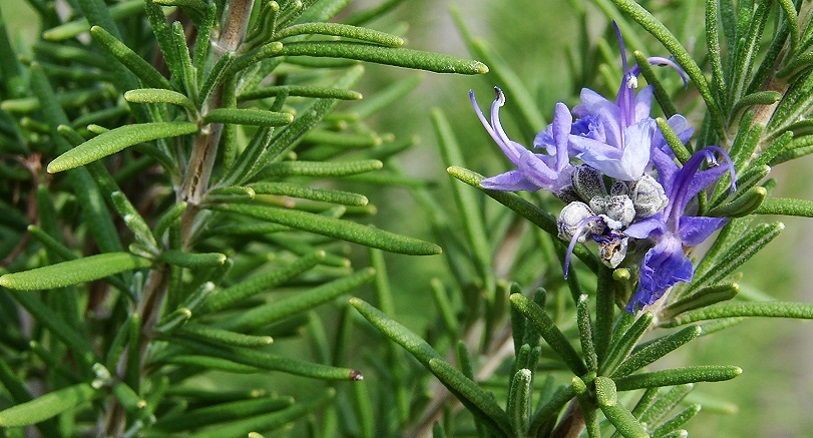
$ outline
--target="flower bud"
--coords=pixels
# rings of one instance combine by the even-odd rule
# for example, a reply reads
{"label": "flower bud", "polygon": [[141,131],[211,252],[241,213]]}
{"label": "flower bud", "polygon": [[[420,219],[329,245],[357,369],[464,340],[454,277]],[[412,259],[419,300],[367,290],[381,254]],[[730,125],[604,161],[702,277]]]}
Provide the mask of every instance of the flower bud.
{"label": "flower bud", "polygon": [[648,175],[644,175],[643,177],[633,183],[631,188],[630,195],[633,204],[638,218],[644,218],[649,217],[659,212],[666,207],[669,201],[662,186],[652,177]]}
{"label": "flower bud", "polygon": [[574,166],[571,175],[572,184],[574,189],[584,201],[589,201],[595,197],[603,197],[607,195],[606,189],[601,172],[596,169],[585,164]]}
{"label": "flower bud", "polygon": [[578,239],[579,242],[584,242],[586,236],[590,231],[584,222],[595,215],[588,205],[579,201],[568,203],[561,211],[557,222],[559,233],[559,238],[570,241],[577,232],[581,234]]}

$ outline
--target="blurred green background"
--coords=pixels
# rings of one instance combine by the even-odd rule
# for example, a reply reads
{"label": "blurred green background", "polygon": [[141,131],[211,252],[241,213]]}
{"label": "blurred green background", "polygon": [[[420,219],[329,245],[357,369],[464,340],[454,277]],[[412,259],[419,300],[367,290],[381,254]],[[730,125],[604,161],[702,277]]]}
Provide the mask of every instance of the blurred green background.
{"label": "blurred green background", "polygon": [[[698,341],[667,358],[672,366],[683,364],[730,364],[742,366],[744,374],[733,381],[701,385],[697,391],[716,400],[736,403],[737,414],[717,414],[710,403],[687,427],[693,437],[809,437],[813,424],[813,325],[805,322],[755,319]],[[548,0],[513,0],[507,3],[484,0],[445,1],[431,0],[408,0],[386,19],[372,25],[383,30],[404,29],[409,47],[464,56],[469,56],[447,9],[455,3],[472,32],[501,56],[517,73],[541,109],[549,116],[556,101],[575,104],[579,87],[600,84],[599,78],[585,78],[591,83],[578,83],[566,64],[565,48],[577,46],[579,29],[570,3]],[[468,89],[475,90],[483,107],[491,103],[493,85],[501,85],[492,74],[476,77],[424,74],[421,85],[395,106],[379,114],[371,122],[380,132],[391,132],[400,137],[420,136],[420,143],[399,160],[410,175],[436,182],[435,193],[442,205],[452,205],[446,164],[464,165],[488,176],[506,170],[509,164],[481,128],[468,102]],[[764,294],[775,299],[813,302],[813,234],[807,231],[810,221],[783,219],[788,228],[769,247],[742,268],[744,293]],[[395,294],[399,320],[419,332],[427,323],[426,303],[430,302],[429,279],[446,276],[446,265],[437,257],[422,258],[386,255]],[[426,216],[406,189],[366,189],[372,203],[378,207],[377,226],[404,234],[431,238]],[[779,181],[774,196],[796,196],[813,200],[813,156],[774,168],[772,176]],[[467,163],[441,163],[427,111],[432,107],[441,107],[449,119],[466,154]],[[38,33],[35,16],[24,6],[23,0],[2,0],[2,8],[21,53],[27,53],[24,42]],[[369,95],[396,80],[416,73],[390,67],[370,66],[359,89]],[[683,43],[702,53],[703,42],[691,35],[702,35],[702,15],[696,20],[677,24],[684,26]],[[529,146],[533,138],[523,136],[510,119],[513,108],[510,95],[503,114],[510,137]],[[598,29],[604,29],[606,21],[601,11],[590,4],[573,2],[587,8]],[[651,46],[651,55],[666,55],[642,30],[638,36]],[[349,10],[357,10],[379,3],[375,1],[353,1]],[[673,2],[660,1],[647,4],[664,8],[664,20]],[[290,378],[286,385],[291,388],[314,383]],[[695,0],[697,14],[702,14],[702,2]],[[285,393],[284,387],[268,388]]]}

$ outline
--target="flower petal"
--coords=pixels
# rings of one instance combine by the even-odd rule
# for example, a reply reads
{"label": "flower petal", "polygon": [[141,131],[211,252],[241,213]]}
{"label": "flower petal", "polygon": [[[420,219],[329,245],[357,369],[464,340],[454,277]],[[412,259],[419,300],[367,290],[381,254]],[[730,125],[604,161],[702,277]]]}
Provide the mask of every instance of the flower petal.
{"label": "flower petal", "polygon": [[684,245],[689,246],[695,246],[702,242],[714,232],[722,227],[727,223],[729,219],[724,217],[709,217],[683,216],[680,218],[679,231],[679,235]]}
{"label": "flower petal", "polygon": [[527,191],[531,192],[539,190],[541,188],[526,178],[524,172],[517,170],[511,170],[511,171],[481,180],[480,186],[486,189],[502,191]]}
{"label": "flower petal", "polygon": [[693,274],[693,266],[691,260],[684,255],[681,240],[669,233],[654,247],[646,253],[640,273],[638,288],[625,310],[632,312],[643,306],[652,304],[664,295],[667,289],[678,282],[686,282],[691,281]]}

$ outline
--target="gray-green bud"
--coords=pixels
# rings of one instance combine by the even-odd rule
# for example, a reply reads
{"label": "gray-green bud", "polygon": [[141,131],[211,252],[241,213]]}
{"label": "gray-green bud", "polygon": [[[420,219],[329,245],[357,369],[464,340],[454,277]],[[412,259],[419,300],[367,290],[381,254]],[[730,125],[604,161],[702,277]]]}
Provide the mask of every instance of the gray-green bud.
{"label": "gray-green bud", "polygon": [[600,171],[585,164],[581,164],[574,167],[571,176],[572,184],[574,189],[584,201],[589,201],[595,197],[603,197],[607,195],[606,188]]}
{"label": "gray-green bud", "polygon": [[663,210],[668,205],[668,199],[662,186],[652,177],[648,175],[645,175],[631,185],[630,197],[634,205],[637,218],[644,218],[649,217]]}
{"label": "gray-green bud", "polygon": [[584,221],[595,215],[588,205],[579,201],[575,201],[566,205],[560,212],[557,223],[559,232],[559,238],[569,241],[578,233],[581,233],[577,241],[584,242],[587,234],[591,231],[589,227],[585,226]]}

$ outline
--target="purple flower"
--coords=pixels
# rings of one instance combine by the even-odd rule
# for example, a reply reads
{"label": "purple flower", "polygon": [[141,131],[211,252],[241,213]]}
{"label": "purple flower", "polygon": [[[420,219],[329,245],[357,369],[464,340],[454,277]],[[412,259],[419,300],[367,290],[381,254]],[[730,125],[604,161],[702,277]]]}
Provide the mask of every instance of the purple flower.
{"label": "purple flower", "polygon": [[559,195],[571,182],[570,175],[572,168],[568,151],[568,136],[571,128],[572,118],[566,106],[560,102],[556,105],[553,123],[544,132],[550,132],[547,136],[537,135],[534,147],[545,148],[549,155],[534,153],[520,144],[509,139],[500,122],[498,109],[505,104],[505,96],[499,88],[495,87],[496,97],[491,106],[491,122],[488,122],[477,104],[473,91],[470,91],[470,98],[480,121],[505,155],[518,169],[482,180],[481,187],[488,189],[506,191],[533,191],[544,189]]}
{"label": "purple flower", "polygon": [[[614,103],[592,90],[584,88],[580,95],[581,104],[573,108],[573,114],[579,118],[573,125],[570,140],[571,147],[576,153],[576,157],[610,177],[625,181],[635,181],[643,175],[650,161],[650,153],[658,138],[662,139],[656,123],[650,116],[653,89],[651,85],[645,87],[636,95],[634,90],[637,86],[640,67],[636,66],[628,68],[624,42],[616,25],[616,31],[620,45],[624,75]],[[684,132],[688,127],[681,115],[669,121],[681,138],[687,140],[691,135],[691,131]],[[685,80],[682,70],[669,59],[654,57],[647,60],[652,64],[671,66],[677,70]]]}
{"label": "purple flower", "polygon": [[[678,282],[689,282],[693,277],[693,264],[684,252],[684,248],[697,245],[728,222],[728,218],[691,216],[685,214],[688,204],[697,194],[716,181],[727,171],[731,171],[732,191],[734,187],[734,170],[728,155],[722,148],[711,146],[696,152],[682,168],[678,168],[670,156],[660,149],[653,149],[653,161],[658,173],[658,180],[663,187],[669,200],[665,209],[659,213],[630,225],[623,233],[627,236],[638,239],[651,239],[656,243],[645,255],[641,268],[637,290],[627,307],[628,311],[633,312],[643,306],[652,304],[664,295],[665,291]],[[701,164],[707,160],[716,165],[715,152],[725,157],[727,161],[727,166],[717,166],[700,172]]]}

